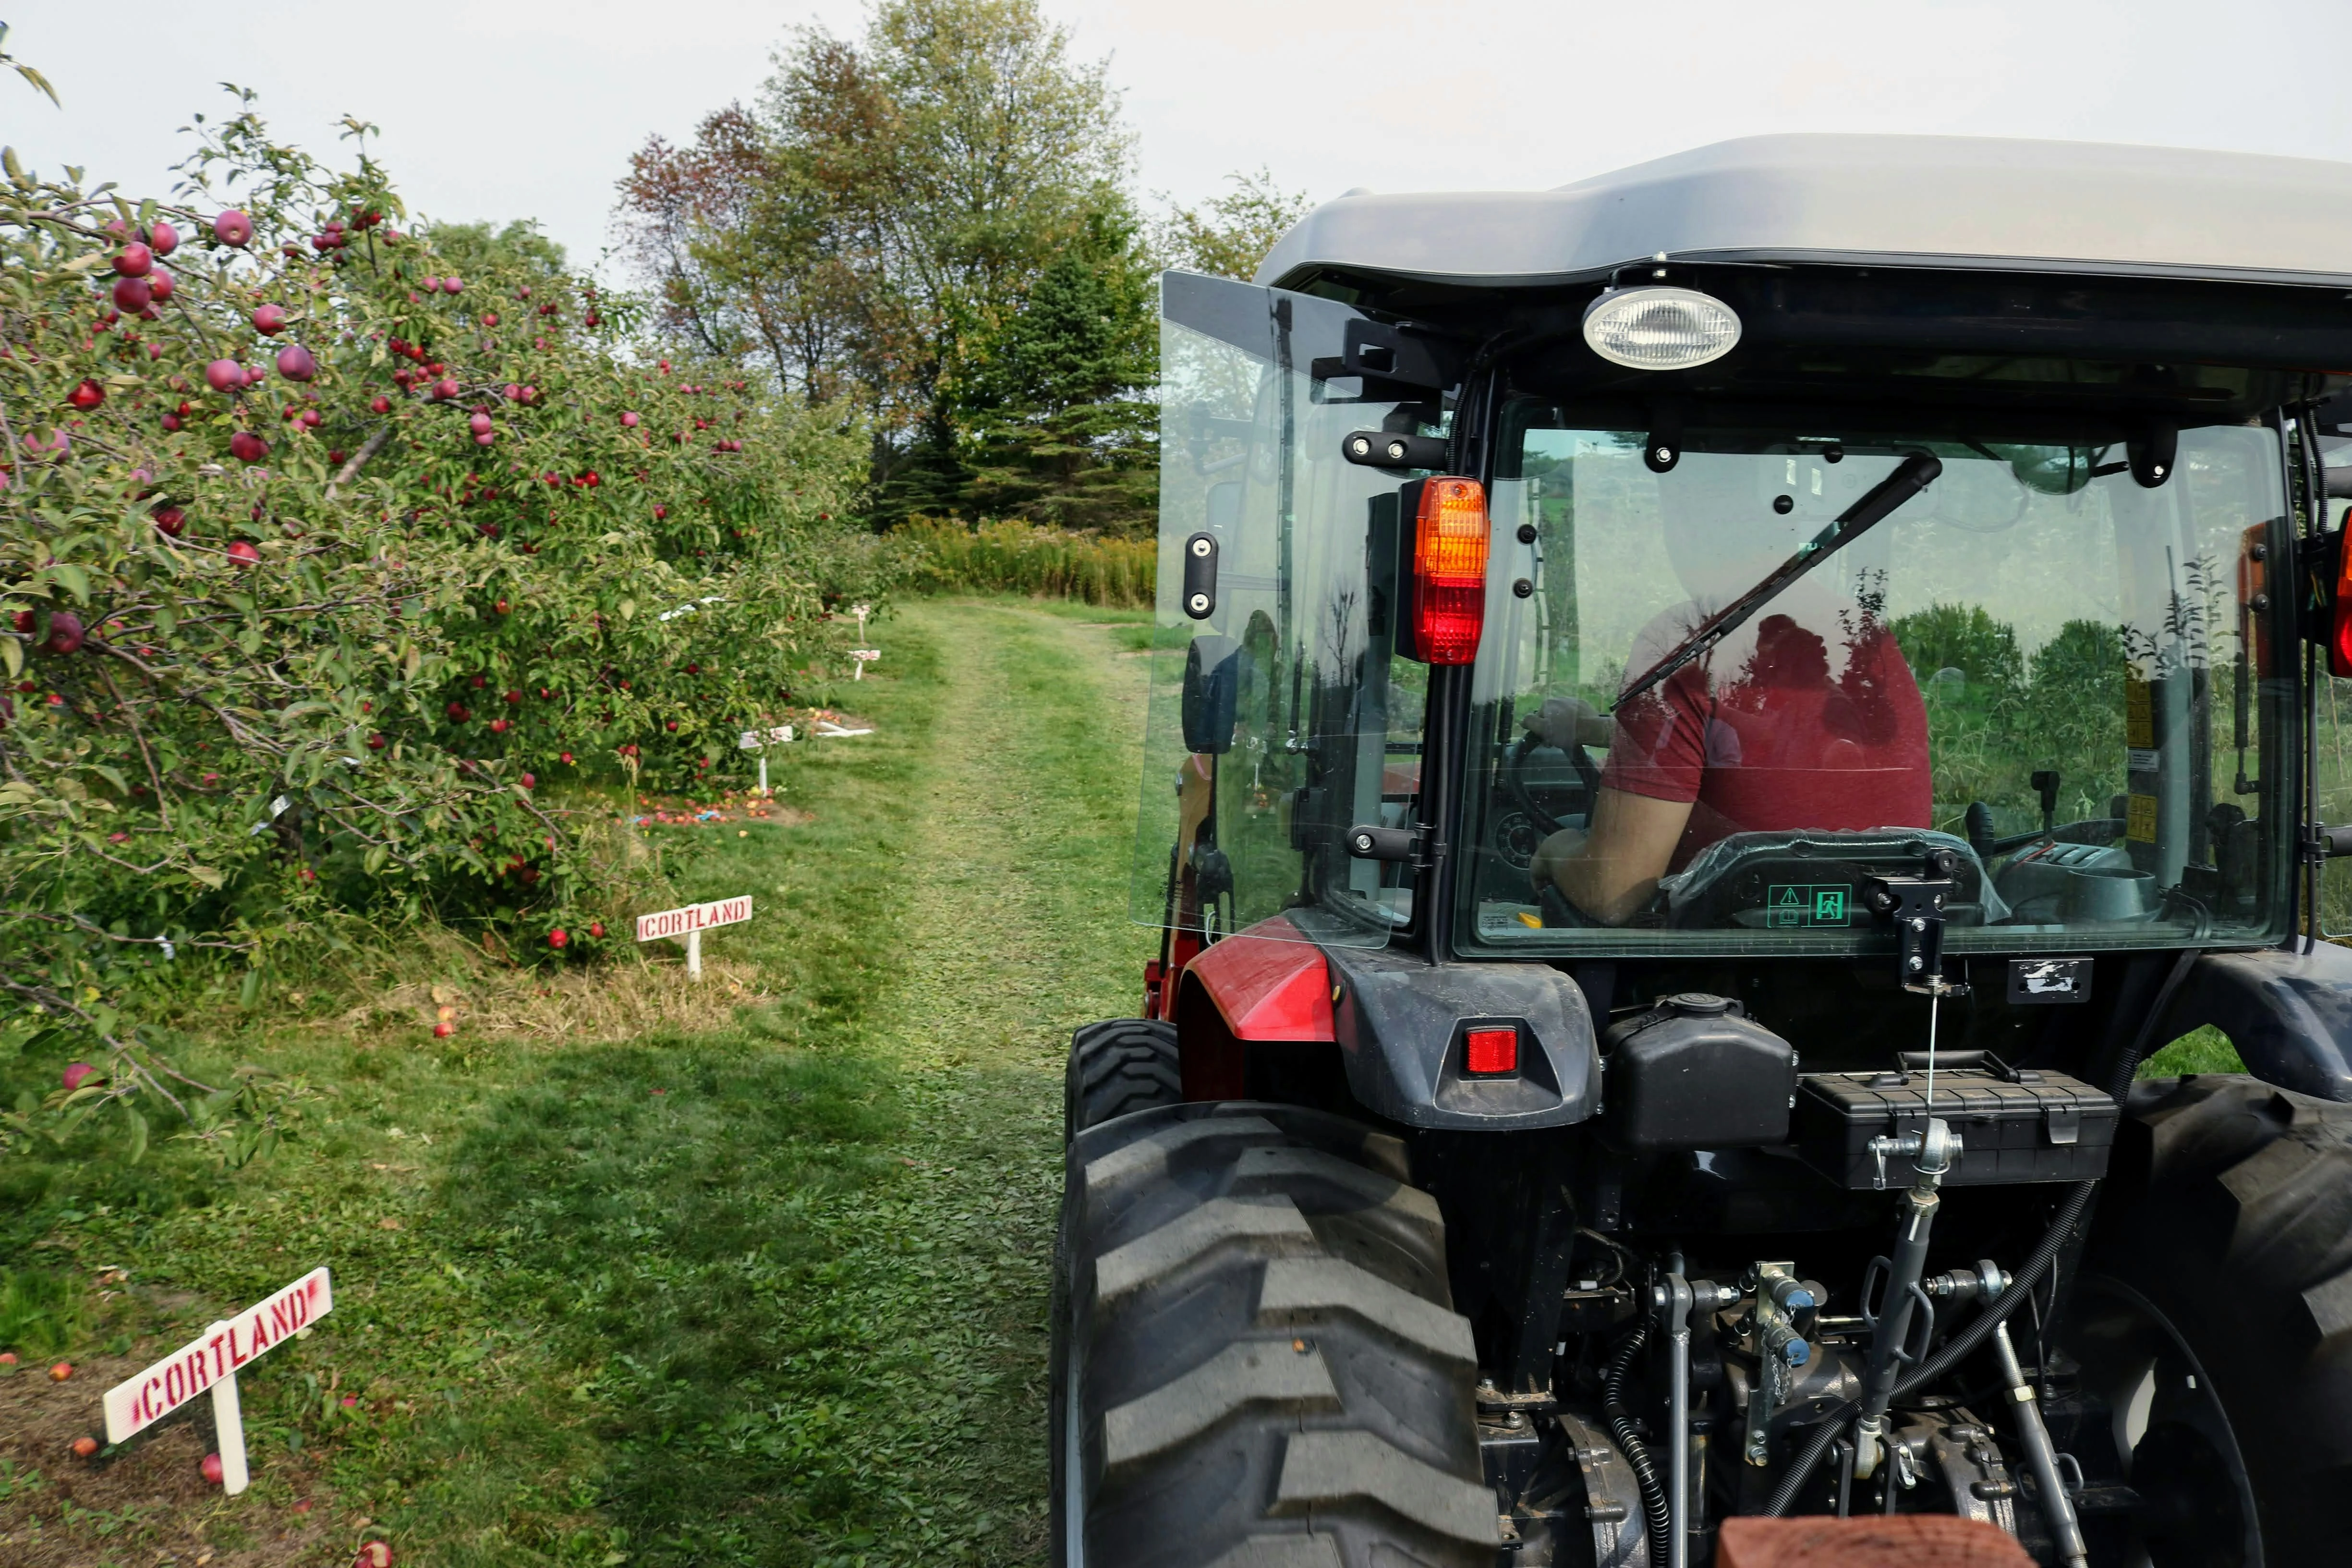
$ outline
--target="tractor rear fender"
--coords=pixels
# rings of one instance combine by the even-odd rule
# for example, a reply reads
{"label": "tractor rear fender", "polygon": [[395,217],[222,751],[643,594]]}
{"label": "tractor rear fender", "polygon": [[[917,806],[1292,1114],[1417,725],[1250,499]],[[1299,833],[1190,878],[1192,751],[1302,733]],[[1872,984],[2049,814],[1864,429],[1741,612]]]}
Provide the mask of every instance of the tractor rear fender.
{"label": "tractor rear fender", "polygon": [[[1279,918],[1212,945],[1185,969],[1177,1010],[1186,1099],[1235,1099],[1242,1091],[1244,1057],[1253,1043],[1336,1041],[1353,1100],[1375,1115],[1409,1126],[1486,1131],[1521,1130],[1579,1123],[1598,1112],[1601,1089],[1596,1036],[1584,994],[1566,974],[1544,965],[1492,963],[1431,964],[1411,954],[1314,945]],[[1472,1027],[1512,1027],[1518,1035],[1516,1071],[1475,1077],[1466,1070],[1466,1033]]]}
{"label": "tractor rear fender", "polygon": [[2252,1074],[2271,1085],[2336,1101],[2352,1101],[2352,950],[2324,942],[2309,954],[2275,949],[2209,954],[2196,962],[2167,1012],[2154,1040],[2164,1043],[2209,1025],[2226,1035]]}

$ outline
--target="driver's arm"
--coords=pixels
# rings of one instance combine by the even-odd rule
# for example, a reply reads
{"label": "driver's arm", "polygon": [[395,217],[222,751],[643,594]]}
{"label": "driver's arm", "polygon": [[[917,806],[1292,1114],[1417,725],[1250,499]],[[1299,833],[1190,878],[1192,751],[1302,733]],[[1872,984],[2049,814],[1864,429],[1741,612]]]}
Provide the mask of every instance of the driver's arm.
{"label": "driver's arm", "polygon": [[1575,907],[1608,925],[1619,925],[1643,908],[1666,870],[1692,811],[1693,803],[1664,800],[1603,786],[1597,791],[1588,830],[1564,829],[1548,837],[1538,848],[1529,872],[1539,888],[1549,879]]}

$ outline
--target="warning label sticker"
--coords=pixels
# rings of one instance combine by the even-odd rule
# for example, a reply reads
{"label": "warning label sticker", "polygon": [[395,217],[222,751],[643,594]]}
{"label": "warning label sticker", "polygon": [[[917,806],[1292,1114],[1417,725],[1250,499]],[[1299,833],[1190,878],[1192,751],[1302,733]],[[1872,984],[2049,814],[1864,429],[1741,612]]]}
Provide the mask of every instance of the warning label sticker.
{"label": "warning label sticker", "polygon": [[1765,923],[1770,928],[1843,927],[1850,923],[1852,886],[1848,884],[1825,885],[1773,885],[1768,888]]}

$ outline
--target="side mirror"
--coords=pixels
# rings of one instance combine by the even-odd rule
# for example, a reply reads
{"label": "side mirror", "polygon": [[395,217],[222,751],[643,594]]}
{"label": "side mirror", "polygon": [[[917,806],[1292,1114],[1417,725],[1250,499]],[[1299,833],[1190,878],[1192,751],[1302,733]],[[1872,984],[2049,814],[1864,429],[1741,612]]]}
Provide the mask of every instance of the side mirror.
{"label": "side mirror", "polygon": [[1181,692],[1181,722],[1186,750],[1195,754],[1223,755],[1232,748],[1236,722],[1239,693],[1250,658],[1238,642],[1222,636],[1212,635],[1196,637],[1188,647]]}

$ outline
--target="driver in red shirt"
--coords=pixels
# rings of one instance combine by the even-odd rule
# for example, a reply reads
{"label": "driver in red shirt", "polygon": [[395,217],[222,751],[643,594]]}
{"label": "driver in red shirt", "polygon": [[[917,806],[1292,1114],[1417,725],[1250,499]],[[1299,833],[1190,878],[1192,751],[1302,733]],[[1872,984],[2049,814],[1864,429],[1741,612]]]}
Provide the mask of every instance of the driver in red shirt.
{"label": "driver in red shirt", "polygon": [[[1539,847],[1530,872],[1538,887],[1549,881],[1581,911],[1608,924],[1622,924],[1648,904],[1661,878],[1683,868],[1699,849],[1735,832],[1795,829],[1853,830],[1931,825],[1932,800],[1926,711],[1916,680],[1878,611],[1884,591],[1848,598],[1817,578],[1801,579],[1711,650],[1618,710],[1588,828],[1556,832]],[[1665,508],[1669,553],[1694,599],[1654,619],[1634,640],[1626,668],[1638,674],[1671,650],[1712,608],[1772,569],[1774,542],[1738,552],[1742,559],[1705,558],[1714,530],[1695,528]],[[1553,701],[1530,724],[1548,743],[1596,736],[1596,717],[1584,703]]]}

